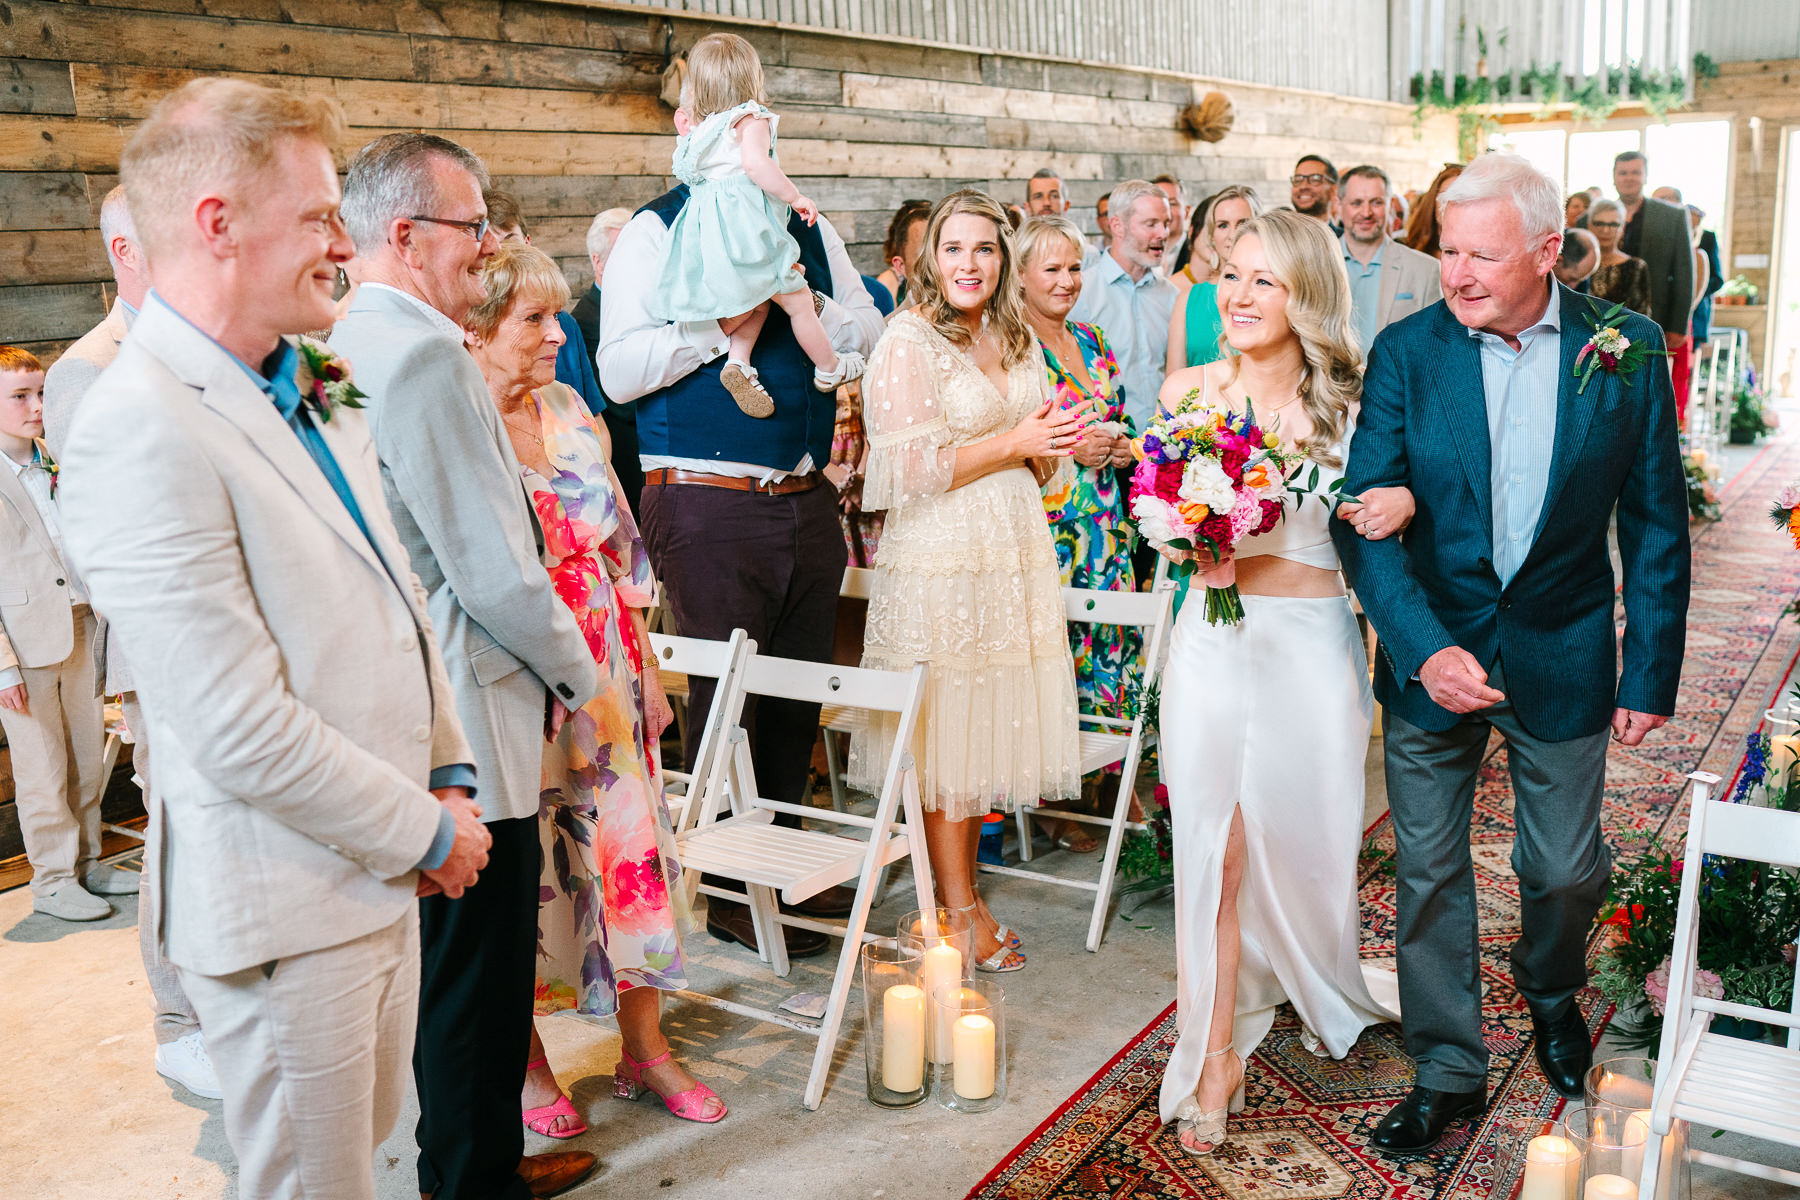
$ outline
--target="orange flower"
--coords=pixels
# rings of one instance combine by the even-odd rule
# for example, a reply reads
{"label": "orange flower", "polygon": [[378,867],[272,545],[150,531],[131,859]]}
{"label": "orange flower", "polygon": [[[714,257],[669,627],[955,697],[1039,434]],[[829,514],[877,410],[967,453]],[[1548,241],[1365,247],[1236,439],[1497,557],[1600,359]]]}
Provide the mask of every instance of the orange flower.
{"label": "orange flower", "polygon": [[1144,453],[1142,439],[1130,440],[1128,443],[1132,452],[1134,459],[1138,461],[1142,461],[1144,457]]}
{"label": "orange flower", "polygon": [[1797,548],[1800,548],[1800,508],[1795,508],[1789,516],[1788,528]]}
{"label": "orange flower", "polygon": [[1245,471],[1242,482],[1247,486],[1253,488],[1262,488],[1267,486],[1268,480],[1266,463],[1259,463]]}
{"label": "orange flower", "polygon": [[1197,525],[1211,515],[1208,505],[1190,502],[1182,502],[1177,507],[1182,519],[1187,523]]}

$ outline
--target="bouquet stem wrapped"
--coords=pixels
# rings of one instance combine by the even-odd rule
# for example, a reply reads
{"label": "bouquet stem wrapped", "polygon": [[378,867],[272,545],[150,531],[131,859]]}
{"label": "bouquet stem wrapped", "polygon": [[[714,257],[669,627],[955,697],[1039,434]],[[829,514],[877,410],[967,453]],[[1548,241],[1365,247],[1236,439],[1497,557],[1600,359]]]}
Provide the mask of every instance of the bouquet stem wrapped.
{"label": "bouquet stem wrapped", "polygon": [[[1283,450],[1277,435],[1258,426],[1250,405],[1243,414],[1204,402],[1196,388],[1169,412],[1159,413],[1134,449],[1138,459],[1130,490],[1130,513],[1138,532],[1156,548],[1208,552],[1214,565],[1224,562],[1244,538],[1269,531],[1282,518],[1286,468],[1299,457]],[[1235,581],[1206,588],[1205,615],[1210,624],[1236,624],[1245,615]],[[1191,558],[1174,567],[1178,576],[1192,574],[1197,565]]]}

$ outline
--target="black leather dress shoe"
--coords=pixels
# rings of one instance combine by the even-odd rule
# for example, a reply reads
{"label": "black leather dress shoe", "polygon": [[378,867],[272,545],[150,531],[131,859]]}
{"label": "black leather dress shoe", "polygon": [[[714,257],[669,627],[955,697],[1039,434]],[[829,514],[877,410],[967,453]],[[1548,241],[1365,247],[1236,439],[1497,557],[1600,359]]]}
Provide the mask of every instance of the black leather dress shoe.
{"label": "black leather dress shoe", "polygon": [[1486,1108],[1487,1097],[1485,1086],[1469,1092],[1446,1092],[1415,1085],[1407,1097],[1392,1109],[1370,1136],[1370,1145],[1380,1152],[1392,1155],[1420,1154],[1437,1145],[1452,1122],[1460,1118],[1477,1114]]}
{"label": "black leather dress shoe", "polygon": [[1592,1064],[1592,1040],[1588,1028],[1577,1004],[1571,998],[1552,1014],[1543,1013],[1534,1006],[1531,1010],[1534,1032],[1534,1050],[1538,1065],[1553,1088],[1566,1097],[1577,1100],[1584,1096],[1585,1077]]}
{"label": "black leather dress shoe", "polygon": [[[747,905],[711,899],[708,904],[706,927],[708,934],[721,940],[734,942],[754,951],[758,948],[752,917]],[[788,958],[794,959],[818,956],[828,950],[829,940],[826,935],[813,930],[783,926]]]}
{"label": "black leather dress shoe", "polygon": [[780,905],[784,911],[811,918],[844,918],[849,916],[853,908],[856,895],[856,888],[839,885],[827,889],[798,903]]}

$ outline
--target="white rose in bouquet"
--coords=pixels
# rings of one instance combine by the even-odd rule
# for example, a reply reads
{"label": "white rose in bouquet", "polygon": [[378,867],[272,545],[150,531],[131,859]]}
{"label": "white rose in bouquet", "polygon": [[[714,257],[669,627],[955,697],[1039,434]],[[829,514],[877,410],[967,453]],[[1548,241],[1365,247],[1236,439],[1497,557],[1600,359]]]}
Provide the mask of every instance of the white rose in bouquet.
{"label": "white rose in bouquet", "polygon": [[1131,500],[1132,517],[1137,521],[1139,533],[1154,546],[1164,546],[1177,539],[1188,539],[1192,532],[1172,505],[1151,494],[1139,494]]}
{"label": "white rose in bouquet", "polygon": [[1179,495],[1184,501],[1203,505],[1215,512],[1229,512],[1236,500],[1232,481],[1217,461],[1209,457],[1195,457],[1185,464]]}

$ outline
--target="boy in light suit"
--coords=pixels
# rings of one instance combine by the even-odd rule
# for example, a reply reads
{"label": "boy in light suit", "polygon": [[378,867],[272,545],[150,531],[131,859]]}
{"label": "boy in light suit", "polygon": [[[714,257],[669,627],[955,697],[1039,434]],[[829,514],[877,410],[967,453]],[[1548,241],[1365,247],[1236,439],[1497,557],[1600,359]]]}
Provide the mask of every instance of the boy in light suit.
{"label": "boy in light suit", "polygon": [[10,749],[20,827],[32,869],[33,908],[68,922],[103,919],[113,911],[102,895],[136,892],[136,876],[94,868],[99,848],[103,719],[94,659],[94,619],[79,581],[65,565],[60,521],[54,503],[58,468],[42,443],[44,370],[36,356],[14,346],[0,346],[0,453],[7,469],[0,471],[0,720]]}

